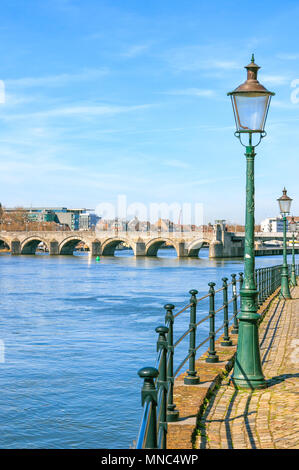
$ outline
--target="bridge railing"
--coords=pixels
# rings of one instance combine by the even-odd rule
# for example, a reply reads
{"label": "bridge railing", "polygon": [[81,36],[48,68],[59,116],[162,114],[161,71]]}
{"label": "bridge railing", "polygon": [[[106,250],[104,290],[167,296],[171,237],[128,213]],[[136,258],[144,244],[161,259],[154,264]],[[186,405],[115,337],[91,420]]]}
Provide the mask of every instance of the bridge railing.
{"label": "bridge railing", "polygon": [[[176,312],[174,304],[166,304],[164,307],[166,311],[165,324],[156,328],[157,338],[157,361],[155,367],[146,367],[138,371],[139,376],[144,380],[142,391],[143,416],[141,422],[136,448],[158,448],[165,449],[167,444],[167,423],[175,421],[179,418],[179,413],[174,402],[174,384],[175,378],[188,362],[188,369],[183,383],[187,385],[200,384],[200,378],[197,373],[195,361],[198,351],[209,341],[206,362],[215,363],[219,361],[215,344],[216,337],[223,333],[221,346],[232,346],[231,334],[238,334],[238,320],[237,316],[240,311],[240,292],[243,282],[243,273],[239,273],[238,280],[236,274],[231,274],[231,282],[224,276],[221,288],[215,289],[216,284],[212,282],[208,283],[209,289],[206,295],[197,298],[198,291],[193,289],[189,292],[191,296],[188,304]],[[258,307],[281,285],[281,264],[267,268],[255,269],[255,279],[258,292],[257,303]],[[185,312],[189,312],[189,324],[187,330],[176,339],[174,337],[176,320]],[[174,367],[177,347],[182,343],[185,338],[189,338],[189,345],[187,354],[179,364]],[[199,327],[208,321],[209,335],[205,338],[198,338]],[[219,327],[215,328],[216,320],[221,323]],[[296,265],[296,273],[299,274],[299,265]],[[200,307],[204,302],[204,308]]]}

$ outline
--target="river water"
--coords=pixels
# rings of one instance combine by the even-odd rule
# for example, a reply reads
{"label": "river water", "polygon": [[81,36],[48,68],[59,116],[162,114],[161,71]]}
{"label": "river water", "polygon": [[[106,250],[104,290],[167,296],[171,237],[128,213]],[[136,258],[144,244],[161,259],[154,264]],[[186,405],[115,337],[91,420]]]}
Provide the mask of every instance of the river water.
{"label": "river water", "polygon": [[[221,288],[221,277],[242,271],[242,259],[209,261],[207,250],[201,249],[199,259],[176,259],[174,249],[159,250],[158,258],[136,258],[124,251],[113,257],[102,257],[99,262],[85,254],[51,257],[47,255],[21,256],[0,255],[1,332],[0,337],[0,421],[1,425],[0,448],[129,448],[137,435],[142,411],[140,400],[141,380],[137,375],[138,369],[146,365],[155,365],[155,327],[164,323],[164,303],[171,302],[180,308],[189,302],[189,289],[196,288],[201,296],[207,293],[208,282],[213,281]],[[281,263],[281,256],[256,257],[257,268]],[[176,333],[180,334],[188,328],[188,315],[177,318]],[[177,356],[181,359],[187,354],[188,342],[183,342]],[[198,332],[198,338],[205,338],[208,333],[208,325],[203,324]],[[202,305],[199,314],[207,314],[207,305]]]}

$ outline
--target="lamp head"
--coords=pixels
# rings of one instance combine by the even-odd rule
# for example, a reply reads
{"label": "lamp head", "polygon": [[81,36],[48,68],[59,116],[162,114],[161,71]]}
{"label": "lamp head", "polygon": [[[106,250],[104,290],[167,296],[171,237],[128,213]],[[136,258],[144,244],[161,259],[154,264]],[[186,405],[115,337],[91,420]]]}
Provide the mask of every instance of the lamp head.
{"label": "lamp head", "polygon": [[282,196],[279,198],[277,200],[279,204],[280,213],[284,216],[290,213],[290,209],[292,200],[287,194],[287,190],[284,187]]}
{"label": "lamp head", "polygon": [[263,134],[271,98],[274,94],[274,93],[266,89],[257,79],[258,71],[261,68],[254,62],[254,55],[252,54],[251,62],[245,67],[247,71],[247,78],[245,82],[239,86],[233,91],[227,94],[231,97],[235,120],[236,124],[237,134],[244,133],[258,133]]}
{"label": "lamp head", "polygon": [[289,221],[288,227],[289,231],[293,233],[296,232],[297,226],[297,224],[294,218],[295,217],[292,217],[290,223]]}

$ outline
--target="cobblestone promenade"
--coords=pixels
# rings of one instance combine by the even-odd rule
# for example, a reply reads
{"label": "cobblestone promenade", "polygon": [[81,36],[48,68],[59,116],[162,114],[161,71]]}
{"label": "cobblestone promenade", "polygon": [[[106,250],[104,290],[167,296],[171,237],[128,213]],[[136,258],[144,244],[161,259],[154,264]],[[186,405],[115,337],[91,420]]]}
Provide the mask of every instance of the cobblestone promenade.
{"label": "cobblestone promenade", "polygon": [[201,418],[196,443],[196,448],[219,449],[233,448],[238,449],[299,449],[299,443],[299,286],[292,289],[292,300],[274,300],[267,315],[267,319],[260,325],[259,333],[263,371],[268,383],[268,387],[262,390],[250,391],[237,391],[228,384],[230,376],[224,381],[212,398],[205,412]]}

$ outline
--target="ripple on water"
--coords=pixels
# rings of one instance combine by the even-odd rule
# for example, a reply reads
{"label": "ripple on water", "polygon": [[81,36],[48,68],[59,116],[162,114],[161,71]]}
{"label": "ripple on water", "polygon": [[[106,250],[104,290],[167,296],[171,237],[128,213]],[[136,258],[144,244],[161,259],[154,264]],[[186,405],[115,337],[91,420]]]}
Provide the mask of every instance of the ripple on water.
{"label": "ripple on water", "polygon": [[[165,312],[163,305],[170,302],[176,304],[176,311],[190,301],[189,289],[196,288],[201,296],[207,293],[207,283],[212,280],[221,286],[221,278],[242,270],[241,260],[207,261],[207,251],[202,251],[203,259],[175,259],[173,250],[167,250],[167,257],[158,259],[139,259],[124,256],[104,258],[98,263],[84,255],[71,257],[25,256],[19,257],[1,256],[1,276],[0,293],[2,301],[0,322],[2,339],[5,347],[5,362],[0,364],[0,401],[1,419],[0,448],[128,448],[137,435],[141,415],[140,396],[141,383],[136,370],[148,364],[155,365],[157,335],[154,328],[164,322]],[[188,311],[176,319],[176,335],[181,334],[189,323]],[[257,259],[257,266],[280,263],[279,257]],[[207,337],[208,325],[204,324],[198,330],[198,339]],[[188,349],[188,342],[183,342],[178,352],[183,357]],[[199,315],[207,314],[207,305],[198,308]]]}

